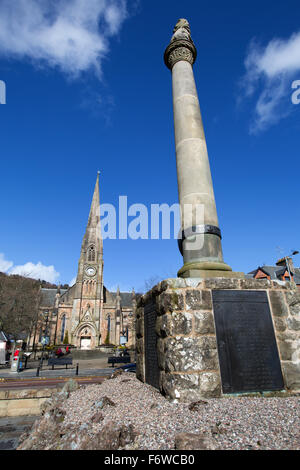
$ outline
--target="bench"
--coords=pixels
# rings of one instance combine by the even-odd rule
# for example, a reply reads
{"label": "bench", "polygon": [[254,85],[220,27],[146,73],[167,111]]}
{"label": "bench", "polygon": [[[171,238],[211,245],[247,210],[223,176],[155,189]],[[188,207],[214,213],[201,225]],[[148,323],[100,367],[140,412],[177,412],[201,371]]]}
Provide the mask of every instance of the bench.
{"label": "bench", "polygon": [[119,356],[121,357],[114,356],[108,357],[108,364],[112,364],[112,368],[115,364],[119,364],[124,363],[122,364],[130,363],[131,361],[129,354],[128,356]]}
{"label": "bench", "polygon": [[48,359],[48,365],[50,365],[52,366],[52,370],[54,370],[54,366],[57,365],[66,365],[66,370],[68,365],[72,365],[73,363],[73,358],[70,356],[63,356],[61,357],[52,357]]}

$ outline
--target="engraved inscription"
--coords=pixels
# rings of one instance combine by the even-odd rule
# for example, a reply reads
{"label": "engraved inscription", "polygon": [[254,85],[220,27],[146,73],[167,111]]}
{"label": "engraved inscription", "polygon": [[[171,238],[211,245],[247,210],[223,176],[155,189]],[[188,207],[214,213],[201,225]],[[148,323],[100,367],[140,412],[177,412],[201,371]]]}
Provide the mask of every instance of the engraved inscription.
{"label": "engraved inscription", "polygon": [[145,378],[146,382],[154,387],[159,388],[159,372],[157,352],[157,338],[155,330],[156,320],[157,316],[155,302],[145,305],[144,312],[144,317],[145,339]]}
{"label": "engraved inscription", "polygon": [[284,387],[279,358],[272,321],[266,291],[235,291],[213,291],[213,301],[222,383],[223,393],[282,390]]}

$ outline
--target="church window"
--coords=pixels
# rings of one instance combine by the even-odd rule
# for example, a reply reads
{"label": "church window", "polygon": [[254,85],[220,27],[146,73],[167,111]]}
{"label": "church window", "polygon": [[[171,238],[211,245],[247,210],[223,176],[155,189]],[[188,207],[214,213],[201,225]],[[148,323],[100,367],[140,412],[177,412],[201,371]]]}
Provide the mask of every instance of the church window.
{"label": "church window", "polygon": [[89,247],[88,254],[88,261],[95,261],[95,248],[93,245]]}
{"label": "church window", "polygon": [[62,318],[61,333],[61,341],[62,343],[64,339],[65,325],[66,316],[64,314]]}

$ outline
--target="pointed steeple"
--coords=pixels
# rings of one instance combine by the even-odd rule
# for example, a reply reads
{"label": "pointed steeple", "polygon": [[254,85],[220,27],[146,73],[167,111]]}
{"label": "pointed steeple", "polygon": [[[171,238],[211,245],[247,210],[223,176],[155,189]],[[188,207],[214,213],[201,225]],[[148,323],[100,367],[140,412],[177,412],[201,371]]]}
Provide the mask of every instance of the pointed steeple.
{"label": "pointed steeple", "polygon": [[100,216],[99,176],[100,172],[98,172],[91,205],[89,215],[88,221],[82,243],[80,256],[78,265],[78,269],[76,283],[76,298],[80,298],[82,294],[82,283],[84,279],[88,280],[97,279],[97,297],[100,297],[102,290],[103,260],[103,243],[101,231]]}
{"label": "pointed steeple", "polygon": [[100,173],[98,170],[97,174],[97,178],[95,187],[91,206],[89,216],[88,223],[88,227],[95,224],[95,218],[100,215],[100,205],[99,186],[99,177]]}
{"label": "pointed steeple", "polygon": [[89,215],[88,222],[85,235],[83,239],[82,247],[82,251],[86,252],[91,244],[94,244],[97,252],[101,254],[103,253],[103,244],[101,231],[100,216],[100,207],[99,184],[99,177],[100,173],[98,170],[97,177],[94,192]]}
{"label": "pointed steeple", "polygon": [[81,252],[78,264],[78,269],[75,287],[71,321],[71,331],[73,343],[80,347],[81,341],[80,331],[81,326],[85,328],[89,331],[89,326],[84,324],[89,320],[93,324],[94,332],[92,335],[92,346],[95,347],[99,345],[101,333],[101,325],[103,302],[103,242],[101,233],[100,214],[99,176],[101,172],[98,172],[85,233],[82,243]]}

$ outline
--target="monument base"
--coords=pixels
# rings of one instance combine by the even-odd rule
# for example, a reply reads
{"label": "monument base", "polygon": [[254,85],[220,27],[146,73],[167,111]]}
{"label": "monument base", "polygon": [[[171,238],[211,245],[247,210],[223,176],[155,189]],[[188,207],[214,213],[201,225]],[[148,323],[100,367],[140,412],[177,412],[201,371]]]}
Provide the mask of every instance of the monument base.
{"label": "monument base", "polygon": [[155,387],[168,397],[180,401],[195,401],[202,398],[219,397],[234,393],[283,393],[300,392],[300,296],[294,283],[278,283],[274,281],[224,278],[189,279],[170,279],[163,281],[142,297],[138,304],[136,319],[136,334],[137,378]]}
{"label": "monument base", "polygon": [[182,268],[178,273],[178,277],[185,279],[188,278],[206,279],[211,278],[216,278],[237,279],[244,279],[245,277],[244,273],[242,272],[225,271],[213,270],[202,270],[198,269]]}
{"label": "monument base", "polygon": [[213,278],[226,278],[241,279],[245,278],[244,273],[240,272],[233,272],[230,266],[225,263],[217,262],[195,262],[191,263],[185,263],[183,267],[178,271],[178,277],[183,278],[196,278],[200,279]]}

